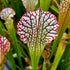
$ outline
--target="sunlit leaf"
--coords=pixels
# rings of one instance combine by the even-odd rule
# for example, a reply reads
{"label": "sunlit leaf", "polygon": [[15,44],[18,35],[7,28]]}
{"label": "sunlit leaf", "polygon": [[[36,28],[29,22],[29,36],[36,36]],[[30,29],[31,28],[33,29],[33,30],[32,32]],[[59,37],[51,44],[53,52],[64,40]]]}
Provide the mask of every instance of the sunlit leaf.
{"label": "sunlit leaf", "polygon": [[40,0],[40,7],[45,11],[49,9],[50,5],[50,4],[52,0]]}
{"label": "sunlit leaf", "polygon": [[66,41],[61,40],[57,49],[57,50],[53,64],[51,70],[56,70],[60,60],[65,50],[66,46],[68,42]]}

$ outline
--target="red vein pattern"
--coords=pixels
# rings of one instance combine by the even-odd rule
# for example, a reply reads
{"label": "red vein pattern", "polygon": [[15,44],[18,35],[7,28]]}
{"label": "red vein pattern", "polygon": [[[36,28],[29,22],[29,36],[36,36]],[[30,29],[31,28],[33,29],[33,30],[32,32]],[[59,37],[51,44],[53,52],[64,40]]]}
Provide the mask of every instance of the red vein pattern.
{"label": "red vein pattern", "polygon": [[1,61],[4,57],[5,53],[9,51],[10,47],[10,44],[6,37],[4,37],[0,35],[0,63]]}
{"label": "red vein pattern", "polygon": [[15,11],[11,8],[5,8],[1,11],[0,15],[1,19],[5,20],[10,19],[13,17],[14,17],[15,13]]}
{"label": "red vein pattern", "polygon": [[57,28],[59,25],[58,21],[56,19],[55,15],[52,14],[48,11],[44,12],[40,7],[38,10],[34,12],[30,11],[29,11],[23,15],[17,25],[17,34],[20,35],[20,40],[24,42],[25,43],[29,43],[33,42],[33,44],[38,42],[39,43],[44,44],[49,43],[53,40],[55,39],[58,34],[58,32]]}
{"label": "red vein pattern", "polygon": [[[61,0],[60,5],[59,12],[60,10],[59,15],[59,19],[60,27],[58,28],[59,32],[59,34],[62,34],[60,32],[65,31],[67,27],[70,22],[69,18],[70,20],[70,0]],[[63,31],[62,29],[63,27]]]}

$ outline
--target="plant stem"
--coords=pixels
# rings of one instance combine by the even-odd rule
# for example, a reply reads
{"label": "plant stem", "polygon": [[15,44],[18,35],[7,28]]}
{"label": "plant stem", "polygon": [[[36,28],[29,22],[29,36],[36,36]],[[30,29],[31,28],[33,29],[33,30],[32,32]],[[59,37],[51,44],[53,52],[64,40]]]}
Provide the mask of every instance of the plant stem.
{"label": "plant stem", "polygon": [[43,66],[42,70],[48,70],[46,68],[46,64],[44,63],[43,62]]}
{"label": "plant stem", "polygon": [[40,44],[42,45],[36,44],[34,45],[36,46],[32,46],[32,43],[29,47],[29,51],[30,53],[31,59],[33,70],[37,70],[39,60],[42,52],[43,52],[44,46],[45,45]]}
{"label": "plant stem", "polygon": [[21,59],[19,52],[19,48],[18,41],[16,36],[16,32],[13,24],[13,20],[11,18],[10,23],[6,24],[6,26],[8,30],[10,36],[13,42],[15,51],[17,54],[18,61],[21,68],[21,70],[23,69],[23,67]]}

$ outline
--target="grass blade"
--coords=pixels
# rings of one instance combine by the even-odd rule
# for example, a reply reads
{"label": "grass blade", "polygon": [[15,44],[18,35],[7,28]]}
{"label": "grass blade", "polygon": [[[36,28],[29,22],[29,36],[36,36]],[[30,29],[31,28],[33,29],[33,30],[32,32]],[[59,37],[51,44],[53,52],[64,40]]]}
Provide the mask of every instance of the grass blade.
{"label": "grass blade", "polygon": [[62,36],[68,26],[68,25],[70,22],[69,18],[70,20],[70,14],[69,16],[70,12],[70,5],[69,1],[63,0],[62,0],[60,5],[59,16],[59,23],[60,25],[58,29],[59,33],[58,37],[54,40],[52,48],[51,54],[49,58],[50,60],[51,58],[52,57],[54,52],[56,51],[56,47],[57,47]]}
{"label": "grass blade", "polygon": [[66,40],[64,43],[64,41],[60,41],[60,43],[57,49],[57,50],[53,64],[51,70],[56,70],[57,67],[63,54],[65,50],[65,48],[67,44]]}
{"label": "grass blade", "polygon": [[40,6],[44,11],[48,10],[50,6],[51,0],[40,0]]}
{"label": "grass blade", "polygon": [[3,31],[3,26],[1,20],[0,22],[0,33],[2,36],[6,36],[5,35]]}
{"label": "grass blade", "polygon": [[8,5],[6,1],[7,0],[1,0],[5,7],[8,7]]}
{"label": "grass blade", "polygon": [[58,7],[57,9],[54,5],[53,5],[51,5],[50,8],[56,12],[58,15],[59,13]]}
{"label": "grass blade", "polygon": [[8,30],[10,36],[13,42],[15,51],[17,54],[18,61],[21,68],[22,70],[23,68],[23,67],[21,59],[19,52],[20,52],[19,49],[18,41],[16,36],[16,32],[13,24],[13,20],[10,20],[12,21],[8,24],[6,24],[6,26]]}
{"label": "grass blade", "polygon": [[16,65],[12,55],[11,49],[6,55],[6,56],[8,59],[11,65],[12,70],[16,70]]}

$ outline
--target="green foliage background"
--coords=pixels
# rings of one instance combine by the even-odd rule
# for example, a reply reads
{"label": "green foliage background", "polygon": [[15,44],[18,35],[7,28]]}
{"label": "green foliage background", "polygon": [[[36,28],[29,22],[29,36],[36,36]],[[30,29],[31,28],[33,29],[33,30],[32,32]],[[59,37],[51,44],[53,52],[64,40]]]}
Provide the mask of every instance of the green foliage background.
{"label": "green foliage background", "polygon": [[[20,41],[19,38],[19,37],[16,33],[17,27],[16,29],[17,23],[20,19],[20,18],[26,11],[25,7],[23,5],[21,0],[0,0],[0,11],[4,8],[9,7],[13,8],[15,10],[16,14],[16,16],[14,18],[14,26],[12,31],[11,29],[11,31],[7,29],[7,28],[4,24],[4,20],[3,22],[0,18],[0,35],[6,36],[9,40],[11,43],[11,47],[10,51],[6,54],[6,59],[8,59],[10,63],[12,70],[18,70],[16,69],[21,70],[25,69],[24,68],[24,64],[22,59],[24,59],[26,57],[30,60],[29,52],[27,46],[28,45],[22,44],[24,43]],[[58,49],[57,48],[59,44],[61,38],[62,36],[61,34],[61,37],[59,35],[54,41],[51,49],[51,53],[48,59],[46,66],[47,70],[51,70],[52,65],[54,67],[52,63],[57,62],[56,68],[58,68],[56,70],[70,70],[70,40],[66,40],[68,41],[68,45],[67,45],[65,50],[62,56],[58,58],[57,60],[53,62],[53,60],[57,57],[55,57],[57,54],[56,53]],[[59,9],[56,4],[54,4],[52,0],[39,0],[38,2],[38,6],[37,4],[36,9],[40,7],[45,11],[49,10],[50,11],[54,14],[55,14],[58,20],[59,13]],[[67,30],[63,32],[67,33],[70,33],[70,24],[69,24],[66,29]],[[16,57],[18,64],[16,62],[14,57],[13,56],[14,53],[17,53],[17,57]],[[60,4],[60,0],[56,0],[58,4]],[[42,61],[44,60],[42,59],[40,59],[40,62],[41,64],[44,64],[42,63],[41,62]],[[8,34],[4,32],[7,31],[8,33]],[[58,55],[62,55],[59,53],[58,53]],[[70,20],[69,18],[68,20]],[[60,60],[58,59],[60,58]],[[54,70],[56,69],[52,69]]]}

